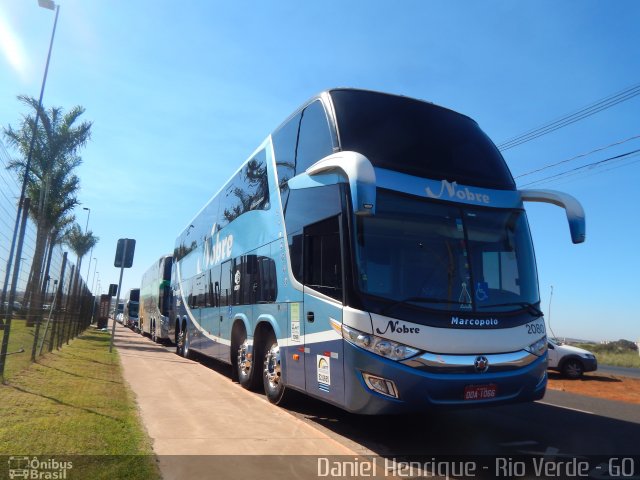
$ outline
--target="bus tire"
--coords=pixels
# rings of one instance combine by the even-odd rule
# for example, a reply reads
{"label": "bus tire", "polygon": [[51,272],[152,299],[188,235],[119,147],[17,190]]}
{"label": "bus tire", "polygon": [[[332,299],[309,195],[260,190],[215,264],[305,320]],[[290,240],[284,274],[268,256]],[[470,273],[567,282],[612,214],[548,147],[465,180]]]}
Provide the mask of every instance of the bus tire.
{"label": "bus tire", "polygon": [[190,348],[189,343],[190,343],[187,325],[186,322],[183,322],[178,335],[178,340],[176,346],[176,353],[181,356],[185,358],[190,358]]}
{"label": "bus tire", "polygon": [[252,353],[249,353],[250,348],[246,333],[243,329],[238,332],[237,339],[235,343],[236,347],[235,352],[235,359],[236,375],[241,386],[248,390],[257,390],[261,379],[259,368],[256,368],[255,358],[258,358],[256,349],[254,348]]}
{"label": "bus tire", "polygon": [[281,371],[280,349],[274,333],[272,331],[267,334],[264,344],[263,379],[264,390],[268,399],[272,404],[279,405],[284,402],[286,388],[283,381]]}
{"label": "bus tire", "polygon": [[156,332],[156,325],[155,321],[152,321],[151,326],[151,338],[154,343],[157,343],[158,341],[157,335]]}

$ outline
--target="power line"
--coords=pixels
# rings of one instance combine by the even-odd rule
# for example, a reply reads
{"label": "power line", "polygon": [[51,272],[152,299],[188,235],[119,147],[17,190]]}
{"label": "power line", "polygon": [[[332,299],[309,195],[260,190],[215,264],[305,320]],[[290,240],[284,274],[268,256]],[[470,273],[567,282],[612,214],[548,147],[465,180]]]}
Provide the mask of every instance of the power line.
{"label": "power line", "polygon": [[601,160],[589,163],[566,171],[558,174],[553,175],[521,185],[521,187],[524,187],[545,182],[556,178],[569,176],[577,173],[581,173],[586,169],[594,167],[595,168],[606,163],[631,157],[639,153],[640,153],[640,148],[635,150]]}
{"label": "power line", "polygon": [[499,150],[504,151],[530,141],[571,124],[630,99],[640,94],[640,84],[636,84],[620,92],[604,98],[573,113],[565,115],[551,122],[511,138],[497,145]]}
{"label": "power line", "polygon": [[[626,167],[631,166],[640,162],[640,158],[619,165],[615,165],[605,169],[603,168],[596,168],[595,171],[591,171],[575,172],[563,178],[555,180],[553,179],[544,181],[539,185],[560,181],[557,185],[564,185],[568,183],[590,177],[594,175],[604,174],[611,171]],[[634,157],[638,157],[638,154],[635,154]]]}
{"label": "power line", "polygon": [[640,138],[640,134],[629,138],[609,144],[609,145],[597,148],[588,152],[580,154],[564,160],[538,168],[522,174],[516,176],[513,178],[519,178],[533,174],[577,159],[605,150],[614,146],[617,146],[636,139]]}

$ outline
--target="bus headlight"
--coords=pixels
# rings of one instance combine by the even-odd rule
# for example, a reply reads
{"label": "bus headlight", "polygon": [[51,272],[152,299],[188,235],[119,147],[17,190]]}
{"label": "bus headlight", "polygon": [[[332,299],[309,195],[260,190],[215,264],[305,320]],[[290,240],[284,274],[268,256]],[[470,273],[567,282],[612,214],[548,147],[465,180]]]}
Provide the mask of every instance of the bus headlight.
{"label": "bus headlight", "polygon": [[374,353],[383,357],[398,361],[404,360],[420,353],[420,350],[397,342],[382,338],[372,334],[368,334],[342,324],[342,335],[345,340],[359,347]]}
{"label": "bus headlight", "polygon": [[547,350],[547,338],[545,335],[544,337],[525,348],[525,350],[533,354],[538,356],[542,356]]}

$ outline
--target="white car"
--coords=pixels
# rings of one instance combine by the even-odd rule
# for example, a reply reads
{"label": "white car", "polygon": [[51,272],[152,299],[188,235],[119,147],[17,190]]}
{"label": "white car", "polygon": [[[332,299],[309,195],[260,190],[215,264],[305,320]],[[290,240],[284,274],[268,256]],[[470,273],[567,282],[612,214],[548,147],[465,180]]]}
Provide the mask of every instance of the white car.
{"label": "white car", "polygon": [[560,344],[548,339],[548,369],[560,371],[566,377],[572,379],[580,378],[584,372],[588,372],[597,370],[597,360],[594,354],[584,349],[568,345]]}

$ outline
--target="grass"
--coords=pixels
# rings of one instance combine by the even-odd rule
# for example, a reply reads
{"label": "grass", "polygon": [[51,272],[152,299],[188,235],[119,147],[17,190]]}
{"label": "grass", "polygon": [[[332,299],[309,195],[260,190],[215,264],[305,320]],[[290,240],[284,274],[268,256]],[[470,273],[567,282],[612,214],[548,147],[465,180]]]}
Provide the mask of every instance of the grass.
{"label": "grass", "polygon": [[637,351],[626,349],[610,349],[607,345],[579,344],[578,347],[583,348],[590,351],[596,355],[598,362],[598,364],[632,368],[640,368],[640,356]]}
{"label": "grass", "polygon": [[[9,353],[6,359],[4,375],[4,379],[7,380],[24,369],[30,366],[31,362],[31,354],[34,340],[35,330],[35,326],[28,326],[24,316],[17,316],[12,319],[7,352]],[[39,338],[37,344],[36,356],[38,356],[39,347],[46,332],[45,342],[42,350],[43,354],[48,352],[48,342],[52,333],[52,327],[53,321],[49,323],[49,327],[45,333],[47,319],[47,315],[43,316],[41,326],[39,330]],[[3,337],[0,332],[0,339]]]}
{"label": "grass", "polygon": [[614,353],[605,352],[601,353],[596,353],[599,364],[611,365],[616,366],[634,368],[640,368],[640,355],[636,352]]}
{"label": "grass", "polygon": [[5,385],[0,385],[0,455],[60,458],[68,455],[74,466],[67,478],[155,479],[160,477],[149,439],[141,424],[133,396],[123,380],[117,352],[108,353],[109,334],[89,330],[61,350],[45,355],[36,363],[12,376]]}
{"label": "grass", "polygon": [[[5,370],[4,375],[5,379],[9,379],[18,372],[26,368],[30,365],[30,361],[34,335],[35,327],[27,327],[26,322],[24,318],[17,317],[12,319],[7,353],[9,353],[6,359]],[[0,339],[2,335],[0,332]]]}

